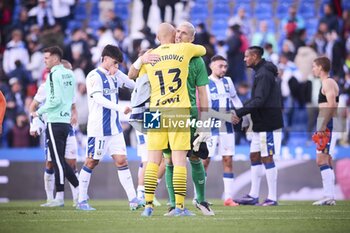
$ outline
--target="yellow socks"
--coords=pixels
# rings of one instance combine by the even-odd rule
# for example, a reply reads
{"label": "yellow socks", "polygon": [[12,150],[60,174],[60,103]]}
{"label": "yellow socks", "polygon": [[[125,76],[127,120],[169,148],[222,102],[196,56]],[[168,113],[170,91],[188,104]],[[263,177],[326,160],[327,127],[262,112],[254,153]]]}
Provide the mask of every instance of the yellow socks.
{"label": "yellow socks", "polygon": [[148,161],[146,168],[144,180],[145,194],[145,198],[146,206],[148,207],[152,207],[153,205],[154,194],[157,186],[157,176],[159,168],[159,165],[155,163],[149,162]]}
{"label": "yellow socks", "polygon": [[186,193],[186,183],[187,171],[186,167],[176,166],[174,166],[173,175],[173,184],[175,196],[176,209],[177,208],[183,209],[184,208],[184,204]]}

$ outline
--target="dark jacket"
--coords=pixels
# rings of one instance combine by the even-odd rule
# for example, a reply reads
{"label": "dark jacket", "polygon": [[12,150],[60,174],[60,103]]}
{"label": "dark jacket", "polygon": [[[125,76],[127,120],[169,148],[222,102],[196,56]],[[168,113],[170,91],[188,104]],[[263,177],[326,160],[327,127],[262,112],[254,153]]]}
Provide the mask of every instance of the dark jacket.
{"label": "dark jacket", "polygon": [[282,108],[282,98],[280,88],[277,82],[277,67],[270,62],[268,62],[263,59],[253,68],[255,72],[254,77],[254,81],[252,89],[251,99],[245,103],[243,108],[236,110],[237,117],[241,117],[247,114],[251,113],[251,116],[253,124],[253,132],[267,132],[282,128],[283,127]]}

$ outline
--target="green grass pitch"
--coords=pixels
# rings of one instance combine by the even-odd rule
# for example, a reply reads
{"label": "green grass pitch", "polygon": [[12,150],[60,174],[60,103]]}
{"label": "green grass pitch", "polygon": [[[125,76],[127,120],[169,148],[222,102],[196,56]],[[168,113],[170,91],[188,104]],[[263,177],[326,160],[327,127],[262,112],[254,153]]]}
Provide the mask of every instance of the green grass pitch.
{"label": "green grass pitch", "polygon": [[189,217],[163,217],[167,209],[165,199],[160,202],[164,205],[155,208],[154,216],[147,218],[140,216],[142,210],[132,211],[128,210],[128,203],[124,200],[93,200],[89,203],[98,210],[90,212],[77,211],[73,208],[71,200],[66,200],[65,207],[61,208],[43,208],[38,206],[44,202],[32,201],[14,201],[0,205],[0,233],[52,233],[56,232],[69,233],[103,233],[116,232],[125,233],[129,232],[138,233],[146,232],[183,233],[192,232],[207,233],[237,232],[241,233],[264,232],[270,233],[275,232],[281,233],[296,232],[314,233],[330,232],[334,233],[341,232],[350,232],[350,201],[338,201],[336,206],[312,206],[310,202],[293,202],[281,201],[280,206],[272,207],[243,206],[235,207],[224,207],[221,200],[214,200],[213,210],[215,211],[216,216],[204,216],[192,206],[190,202],[186,203],[188,208],[194,212],[197,216]]}

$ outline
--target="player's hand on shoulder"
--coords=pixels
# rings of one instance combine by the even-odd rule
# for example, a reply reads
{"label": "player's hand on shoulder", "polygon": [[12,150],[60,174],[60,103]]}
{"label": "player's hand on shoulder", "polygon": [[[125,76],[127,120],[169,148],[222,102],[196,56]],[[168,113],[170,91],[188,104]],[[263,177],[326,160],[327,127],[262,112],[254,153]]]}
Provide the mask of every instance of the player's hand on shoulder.
{"label": "player's hand on shoulder", "polygon": [[149,51],[145,53],[145,54],[141,56],[141,59],[143,64],[147,64],[152,63],[150,64],[157,62],[160,58],[161,57],[157,54],[150,53],[151,50],[149,50]]}

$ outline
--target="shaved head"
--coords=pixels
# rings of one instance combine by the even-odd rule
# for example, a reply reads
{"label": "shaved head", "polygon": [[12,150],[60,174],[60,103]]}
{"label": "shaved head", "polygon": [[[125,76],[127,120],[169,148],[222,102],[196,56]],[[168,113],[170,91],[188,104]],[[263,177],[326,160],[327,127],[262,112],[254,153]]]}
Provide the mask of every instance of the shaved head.
{"label": "shaved head", "polygon": [[161,44],[170,43],[174,43],[175,41],[175,37],[176,31],[174,27],[171,24],[167,23],[163,23],[159,25],[158,34],[157,32],[157,37]]}

